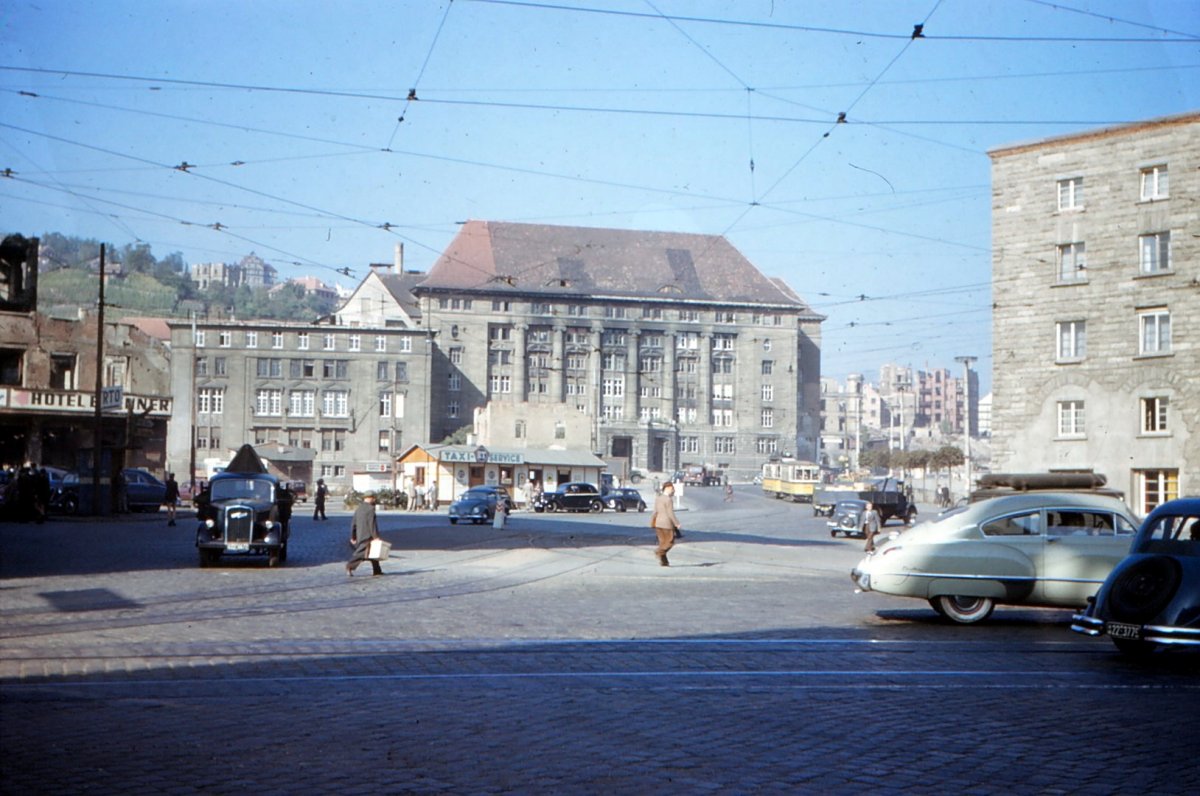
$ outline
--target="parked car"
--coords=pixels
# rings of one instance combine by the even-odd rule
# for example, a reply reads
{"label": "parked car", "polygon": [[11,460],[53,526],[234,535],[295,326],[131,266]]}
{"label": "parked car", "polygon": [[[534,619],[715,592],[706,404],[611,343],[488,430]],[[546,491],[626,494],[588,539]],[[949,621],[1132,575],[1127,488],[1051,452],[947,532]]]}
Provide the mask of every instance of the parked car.
{"label": "parked car", "polygon": [[533,503],[535,512],[576,511],[584,511],[599,512],[603,510],[604,504],[600,491],[594,484],[583,482],[569,482],[560,486],[558,490],[544,493]]}
{"label": "parked car", "polygon": [[860,499],[853,498],[838,500],[830,510],[830,520],[826,523],[830,530],[831,537],[836,537],[839,533],[847,537],[853,536],[861,538],[865,535],[862,530],[862,520],[868,503]]}
{"label": "parked car", "polygon": [[642,512],[646,510],[647,506],[638,489],[628,488],[616,488],[608,491],[604,494],[602,499],[605,507],[619,512],[623,512],[632,509]]}
{"label": "parked car", "polygon": [[892,533],[854,567],[850,576],[859,590],[926,599],[938,614],[963,625],[987,619],[997,604],[1071,608],[1083,605],[1128,551],[1138,520],[1119,498],[1086,493],[1046,492],[992,498],[945,512],[936,519],[901,533]]}
{"label": "parked car", "polygon": [[274,567],[286,562],[293,497],[289,491],[282,488],[278,478],[268,473],[251,445],[243,445],[228,467],[211,478],[206,490],[195,498],[196,514],[199,521],[196,538],[200,567],[215,565],[225,554],[262,555],[268,556],[268,565]]}
{"label": "parked car", "polygon": [[198,479],[195,481],[185,481],[181,483],[179,488],[180,494],[180,501],[184,503],[192,503],[198,495],[202,493],[208,486],[208,479]]}
{"label": "parked car", "polygon": [[1148,653],[1161,646],[1200,649],[1200,498],[1185,498],[1167,502],[1153,510],[1141,526],[1127,556],[1113,570],[1085,610],[1073,617],[1072,630],[1091,636],[1108,635],[1120,651],[1132,654]]}
{"label": "parked car", "polygon": [[[134,468],[126,468],[121,471],[125,486],[127,508],[131,511],[157,512],[165,502],[166,488],[165,483],[146,471]],[[76,472],[69,472],[64,475],[57,489],[52,493],[51,508],[66,514],[76,514],[80,506],[81,475]],[[91,476],[89,472],[83,479],[85,483],[84,487],[90,494],[91,484]],[[107,490],[111,485],[104,485],[102,489]]]}
{"label": "parked car", "polygon": [[448,511],[449,520],[451,524],[457,524],[459,520],[470,521],[477,524],[492,520],[495,514],[497,503],[502,500],[509,501],[509,495],[506,487],[481,485],[470,488],[450,504]]}

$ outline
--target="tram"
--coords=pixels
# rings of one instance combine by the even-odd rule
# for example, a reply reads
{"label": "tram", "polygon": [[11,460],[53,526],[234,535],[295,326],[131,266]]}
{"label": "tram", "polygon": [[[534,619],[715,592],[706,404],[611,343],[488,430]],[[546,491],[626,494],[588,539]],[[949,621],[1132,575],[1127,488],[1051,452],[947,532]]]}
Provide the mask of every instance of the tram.
{"label": "tram", "polygon": [[821,482],[821,469],[816,463],[786,458],[766,462],[762,469],[762,487],[765,495],[781,499],[788,498],[796,502],[812,502],[814,493]]}

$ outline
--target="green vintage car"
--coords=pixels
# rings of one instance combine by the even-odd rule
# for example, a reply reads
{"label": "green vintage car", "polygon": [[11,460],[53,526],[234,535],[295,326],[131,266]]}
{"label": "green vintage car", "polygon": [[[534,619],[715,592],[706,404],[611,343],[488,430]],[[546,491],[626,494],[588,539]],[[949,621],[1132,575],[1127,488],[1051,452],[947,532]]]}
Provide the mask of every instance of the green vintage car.
{"label": "green vintage car", "polygon": [[1139,521],[1120,498],[1085,492],[1032,492],[988,499],[952,509],[903,533],[893,534],[854,567],[850,576],[859,590],[926,599],[938,614],[963,625],[987,619],[997,604],[1071,608],[1083,607],[1129,550]]}

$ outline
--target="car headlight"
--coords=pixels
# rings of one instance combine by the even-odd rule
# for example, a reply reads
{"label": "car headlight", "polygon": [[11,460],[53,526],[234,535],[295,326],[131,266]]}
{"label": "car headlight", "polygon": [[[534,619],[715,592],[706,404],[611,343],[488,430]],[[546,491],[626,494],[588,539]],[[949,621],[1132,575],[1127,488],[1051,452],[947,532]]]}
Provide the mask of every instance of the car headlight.
{"label": "car headlight", "polygon": [[212,518],[207,518],[204,522],[205,527],[211,530],[216,527],[216,521]]}

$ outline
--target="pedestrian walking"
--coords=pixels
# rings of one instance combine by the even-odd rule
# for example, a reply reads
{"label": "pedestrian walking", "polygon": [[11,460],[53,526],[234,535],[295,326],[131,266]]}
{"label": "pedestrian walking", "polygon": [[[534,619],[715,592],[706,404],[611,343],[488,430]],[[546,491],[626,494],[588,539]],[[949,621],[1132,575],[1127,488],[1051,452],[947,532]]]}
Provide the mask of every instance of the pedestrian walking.
{"label": "pedestrian walking", "polygon": [[314,511],[313,520],[327,520],[326,511],[326,502],[328,491],[323,478],[318,478],[314,501]]}
{"label": "pedestrian walking", "polygon": [[406,503],[406,509],[409,511],[414,511],[418,509],[417,500],[417,495],[415,482],[411,478],[406,480],[406,494],[407,498]]}
{"label": "pedestrian walking", "polygon": [[180,495],[179,486],[173,473],[168,472],[166,476],[164,499],[164,505],[166,506],[168,515],[168,526],[176,526],[176,508]]}
{"label": "pedestrian walking", "polygon": [[724,502],[732,502],[734,498],[734,493],[732,485],[730,482],[726,481],[724,489]]}
{"label": "pedestrian walking", "polygon": [[493,521],[493,528],[496,530],[504,530],[509,510],[508,500],[504,496],[499,496],[497,500]]}
{"label": "pedestrian walking", "polygon": [[40,524],[44,523],[48,513],[51,496],[51,484],[48,471],[43,467],[37,469],[34,475],[33,480],[36,522]]}
{"label": "pedestrian walking", "polygon": [[674,505],[674,486],[672,482],[668,481],[662,485],[660,494],[656,496],[650,524],[656,533],[658,544],[655,552],[661,566],[669,566],[667,552],[674,546],[676,535],[680,533],[680,524],[675,514]]}
{"label": "pedestrian walking", "polygon": [[872,552],[876,549],[874,541],[876,536],[880,530],[880,517],[872,502],[867,502],[861,520],[861,529],[865,538],[865,552]]}
{"label": "pedestrian walking", "polygon": [[355,546],[353,556],[346,565],[347,576],[352,576],[355,569],[364,561],[370,561],[374,576],[383,575],[379,560],[368,558],[370,544],[373,539],[380,538],[376,515],[376,494],[370,490],[363,497],[362,501],[355,511],[351,521],[350,532],[350,543]]}

